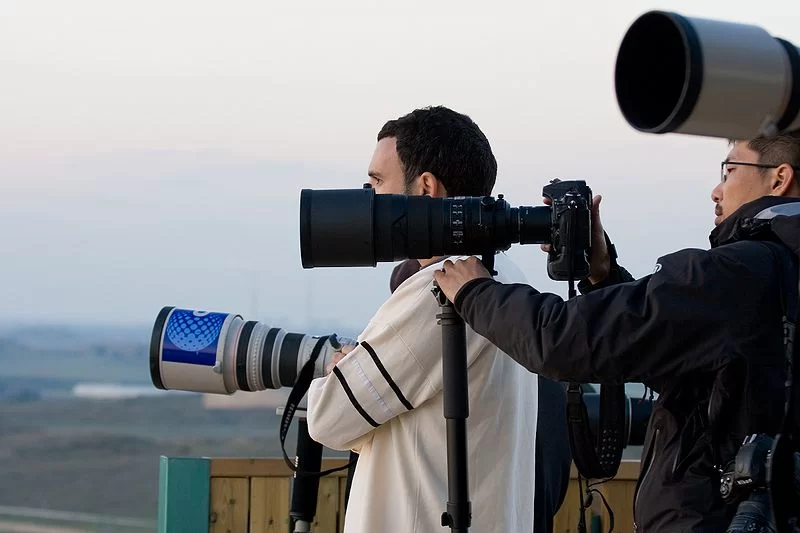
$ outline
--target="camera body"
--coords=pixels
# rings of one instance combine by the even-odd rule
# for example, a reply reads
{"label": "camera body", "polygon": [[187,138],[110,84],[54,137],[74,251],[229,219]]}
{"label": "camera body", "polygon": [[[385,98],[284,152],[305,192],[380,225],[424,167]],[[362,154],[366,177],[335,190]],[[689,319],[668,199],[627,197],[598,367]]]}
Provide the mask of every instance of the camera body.
{"label": "camera body", "polygon": [[720,480],[720,493],[723,500],[728,504],[736,503],[742,501],[754,490],[767,489],[767,461],[773,441],[769,436],[759,434],[748,437],[739,450],[734,460],[722,470]]}
{"label": "camera body", "polygon": [[557,280],[583,279],[589,276],[590,266],[592,190],[582,181],[561,181],[556,179],[543,188],[543,196],[551,200],[551,240],[552,248],[548,255],[547,271],[550,279]]}
{"label": "camera body", "polygon": [[792,463],[778,466],[778,468],[788,467],[794,471],[781,473],[790,480],[789,486],[782,487],[786,494],[775,494],[770,487],[770,468],[775,468],[774,451],[775,440],[766,434],[753,434],[745,439],[734,460],[721,470],[719,491],[724,502],[730,505],[737,505],[736,513],[726,533],[741,533],[755,531],[774,532],[778,530],[776,526],[773,499],[779,497],[789,502],[800,502],[800,454],[794,454]]}

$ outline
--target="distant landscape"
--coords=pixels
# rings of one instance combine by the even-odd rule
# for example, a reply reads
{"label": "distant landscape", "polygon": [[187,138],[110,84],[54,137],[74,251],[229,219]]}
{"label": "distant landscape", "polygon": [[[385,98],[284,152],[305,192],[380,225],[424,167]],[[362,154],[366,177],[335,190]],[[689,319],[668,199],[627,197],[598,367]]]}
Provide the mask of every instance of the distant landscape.
{"label": "distant landscape", "polygon": [[[0,328],[0,506],[46,509],[155,520],[157,512],[159,456],[282,457],[278,437],[279,418],[273,409],[205,409],[202,394],[180,392],[162,393],[151,385],[148,367],[148,331],[77,328]],[[153,395],[124,399],[75,398],[72,390],[80,383],[111,383],[138,389]],[[287,440],[287,452],[292,456],[295,442],[293,431]],[[0,532],[4,532],[3,511],[0,507]],[[341,455],[327,450],[327,455]]]}

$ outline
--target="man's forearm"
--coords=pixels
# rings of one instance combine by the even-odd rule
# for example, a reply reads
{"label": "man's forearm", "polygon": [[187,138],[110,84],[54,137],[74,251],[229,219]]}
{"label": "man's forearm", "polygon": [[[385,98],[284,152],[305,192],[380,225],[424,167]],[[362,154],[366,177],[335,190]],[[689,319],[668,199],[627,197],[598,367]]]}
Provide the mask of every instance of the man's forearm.
{"label": "man's forearm", "polygon": [[596,289],[587,294],[565,301],[553,294],[542,294],[527,285],[504,285],[487,278],[468,282],[457,292],[454,304],[466,323],[532,372],[559,380],[608,383],[639,382],[675,379],[701,371],[713,371],[728,363],[736,353],[730,349],[732,337],[742,332],[741,342],[748,342],[747,332],[736,326],[748,310],[742,310],[739,301],[742,293],[757,301],[758,297],[769,292],[771,263],[759,247],[748,242],[737,246],[708,252],[690,249],[659,258],[660,270],[656,273],[637,280]]}
{"label": "man's forearm", "polygon": [[530,371],[557,380],[570,380],[586,382],[609,382],[617,380],[619,376],[609,364],[599,369],[587,363],[592,355],[588,349],[586,323],[578,312],[574,300],[565,302],[557,295],[540,293],[530,286],[518,284],[502,284],[490,279],[472,281],[460,290],[454,302],[457,311],[476,332],[489,340]]}

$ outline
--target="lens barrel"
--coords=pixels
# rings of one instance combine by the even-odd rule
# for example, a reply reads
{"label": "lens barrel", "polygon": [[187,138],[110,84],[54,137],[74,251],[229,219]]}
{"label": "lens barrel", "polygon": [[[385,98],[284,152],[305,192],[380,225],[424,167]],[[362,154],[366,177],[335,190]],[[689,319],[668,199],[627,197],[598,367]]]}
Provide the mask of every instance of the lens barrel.
{"label": "lens barrel", "polygon": [[509,249],[513,243],[546,243],[551,237],[551,211],[548,206],[512,208],[501,196],[431,198],[427,196],[412,196],[389,194],[376,194],[373,188],[362,189],[302,190],[300,204],[300,249],[303,268],[373,266],[380,262],[392,262],[407,259],[422,259],[447,255],[481,255]]}
{"label": "lens barrel", "polygon": [[[151,380],[156,388],[222,394],[230,394],[236,391],[256,391],[293,386],[299,373],[310,357],[320,337],[299,333],[294,333],[256,321],[244,321],[240,315],[182,309],[167,306],[160,311],[154,323],[150,347],[150,362]],[[323,346],[315,363],[315,377],[321,376],[336,350],[328,339]]]}
{"label": "lens barrel", "polygon": [[800,129],[800,51],[792,43],[773,37],[763,29],[752,25],[688,17],[673,12],[650,11],[637,18],[628,29],[620,45],[615,66],[615,86],[617,102],[624,119],[636,130],[648,133],[678,133],[734,139],[750,139],[762,132],[780,132]]}
{"label": "lens barrel", "polygon": [[[626,394],[625,411],[625,431],[627,435],[626,446],[642,446],[648,423],[652,410],[652,402],[638,398],[632,398]],[[586,405],[590,428],[593,435],[597,435],[600,417],[600,393],[583,392],[583,399],[585,405]]]}

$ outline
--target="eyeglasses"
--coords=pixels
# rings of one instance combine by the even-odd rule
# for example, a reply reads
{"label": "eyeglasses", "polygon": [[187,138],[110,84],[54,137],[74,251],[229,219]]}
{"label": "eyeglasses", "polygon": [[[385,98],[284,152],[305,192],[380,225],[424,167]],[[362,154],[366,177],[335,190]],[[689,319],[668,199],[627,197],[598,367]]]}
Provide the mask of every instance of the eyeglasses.
{"label": "eyeglasses", "polygon": [[721,181],[723,182],[727,180],[728,165],[741,166],[747,166],[765,169],[777,168],[781,165],[772,165],[755,163],[745,162],[731,161],[727,160],[721,162]]}

